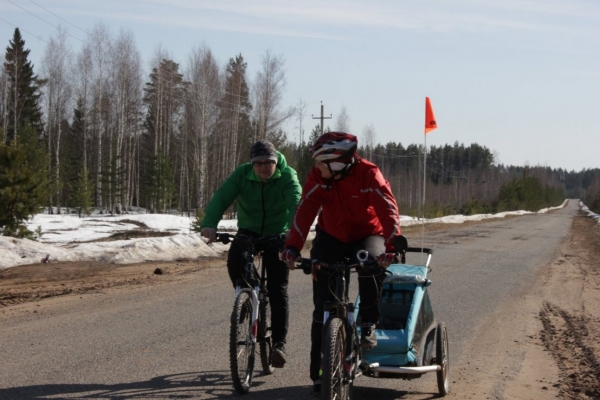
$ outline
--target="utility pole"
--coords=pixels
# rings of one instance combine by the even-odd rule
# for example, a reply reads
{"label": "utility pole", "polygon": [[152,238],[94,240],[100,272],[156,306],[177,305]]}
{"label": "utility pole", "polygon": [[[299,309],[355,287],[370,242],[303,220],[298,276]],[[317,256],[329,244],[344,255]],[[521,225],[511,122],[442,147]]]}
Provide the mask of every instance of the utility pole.
{"label": "utility pole", "polygon": [[332,117],[331,113],[329,117],[324,117],[324,107],[321,100],[321,104],[320,117],[315,117],[311,115],[313,119],[320,119],[321,133],[322,136],[324,132],[324,126],[323,128],[324,123],[323,120],[326,119],[331,119]]}
{"label": "utility pole", "polygon": [[464,174],[462,170],[460,170],[458,176],[456,176],[456,187],[457,195],[456,193],[457,201],[457,211],[459,211],[461,206],[460,197],[460,180],[468,178],[464,175]]}

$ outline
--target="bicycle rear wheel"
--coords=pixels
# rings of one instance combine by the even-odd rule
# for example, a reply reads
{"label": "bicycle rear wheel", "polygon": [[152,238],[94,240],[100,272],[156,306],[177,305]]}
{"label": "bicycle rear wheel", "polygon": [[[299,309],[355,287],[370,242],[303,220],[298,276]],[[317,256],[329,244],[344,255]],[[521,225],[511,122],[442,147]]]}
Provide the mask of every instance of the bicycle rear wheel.
{"label": "bicycle rear wheel", "polygon": [[242,291],[236,299],[231,317],[230,340],[230,366],[233,384],[237,393],[242,394],[247,393],[252,383],[255,357],[255,343],[252,339],[252,301],[248,292]]}
{"label": "bicycle rear wheel", "polygon": [[345,372],[344,366],[345,354],[345,336],[344,323],[342,319],[334,317],[328,321],[325,330],[323,341],[322,363],[323,367],[323,374],[321,394],[321,400],[347,400],[351,398],[352,381],[347,375],[352,371]]}
{"label": "bicycle rear wheel", "polygon": [[271,334],[271,318],[270,307],[267,301],[260,302],[259,311],[259,349],[262,368],[265,375],[269,375],[273,373],[275,368],[273,366],[271,362],[271,354],[273,346]]}

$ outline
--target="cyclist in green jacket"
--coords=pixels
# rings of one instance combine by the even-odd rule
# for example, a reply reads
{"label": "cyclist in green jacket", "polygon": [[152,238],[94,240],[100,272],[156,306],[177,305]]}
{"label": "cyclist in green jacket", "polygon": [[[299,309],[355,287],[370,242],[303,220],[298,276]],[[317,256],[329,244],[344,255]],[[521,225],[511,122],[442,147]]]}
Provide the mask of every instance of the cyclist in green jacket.
{"label": "cyclist in green jacket", "polygon": [[[272,143],[265,140],[257,141],[251,148],[250,163],[239,165],[215,193],[207,206],[201,225],[201,233],[211,244],[216,238],[216,229],[225,211],[237,200],[238,233],[256,237],[277,234],[288,233],[302,190],[295,170],[288,166],[284,156],[276,150]],[[273,344],[272,361],[274,366],[282,366],[286,361],[285,345],[288,327],[289,312],[288,305],[288,286],[289,270],[284,262],[279,259],[279,250],[276,245],[264,246],[263,260],[267,273],[267,289],[270,297]],[[230,246],[227,262],[228,273],[235,288],[237,278],[242,276],[244,262],[242,245],[235,241]]]}

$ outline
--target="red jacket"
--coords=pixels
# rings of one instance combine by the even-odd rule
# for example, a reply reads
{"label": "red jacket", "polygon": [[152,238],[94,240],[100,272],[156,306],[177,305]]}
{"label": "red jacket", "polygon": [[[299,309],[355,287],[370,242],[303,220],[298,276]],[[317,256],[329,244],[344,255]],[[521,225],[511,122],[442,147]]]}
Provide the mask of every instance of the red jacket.
{"label": "red jacket", "polygon": [[349,243],[361,240],[372,235],[381,235],[386,241],[386,251],[393,251],[393,238],[401,234],[398,207],[389,185],[376,165],[364,159],[359,159],[359,163],[351,168],[347,176],[340,180],[334,180],[330,181],[323,179],[317,167],[313,167],[304,185],[301,199],[296,211],[286,246],[292,246],[299,250],[303,247],[311,225],[319,212],[317,225],[327,233],[342,242]]}

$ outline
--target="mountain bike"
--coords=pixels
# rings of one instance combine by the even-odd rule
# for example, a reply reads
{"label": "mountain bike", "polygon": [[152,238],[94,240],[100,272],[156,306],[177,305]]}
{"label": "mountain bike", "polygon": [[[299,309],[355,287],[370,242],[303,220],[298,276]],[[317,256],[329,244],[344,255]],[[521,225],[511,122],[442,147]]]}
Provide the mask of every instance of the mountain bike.
{"label": "mountain bike", "polygon": [[324,306],[324,318],[322,348],[321,354],[322,377],[321,400],[346,400],[351,398],[351,391],[355,378],[361,374],[360,368],[362,355],[360,340],[355,319],[354,303],[349,301],[348,296],[349,286],[346,277],[349,272],[358,268],[375,273],[380,273],[385,270],[378,266],[377,261],[368,259],[369,255],[365,249],[357,252],[357,262],[347,262],[326,263],[305,258],[301,259],[300,266],[307,274],[311,273],[315,274],[317,270],[326,271],[335,282],[335,301],[327,301]]}
{"label": "mountain bike", "polygon": [[238,240],[246,250],[242,253],[245,260],[243,276],[236,282],[235,299],[233,310],[231,315],[230,338],[230,366],[233,385],[237,393],[244,394],[248,392],[251,386],[254,371],[256,342],[259,344],[259,351],[262,368],[265,375],[270,375],[275,371],[270,359],[274,344],[271,339],[271,324],[269,300],[266,284],[266,269],[262,262],[260,255],[260,244],[276,244],[281,248],[285,240],[285,234],[260,237],[253,237],[241,234],[217,233],[216,241],[225,244]]}

